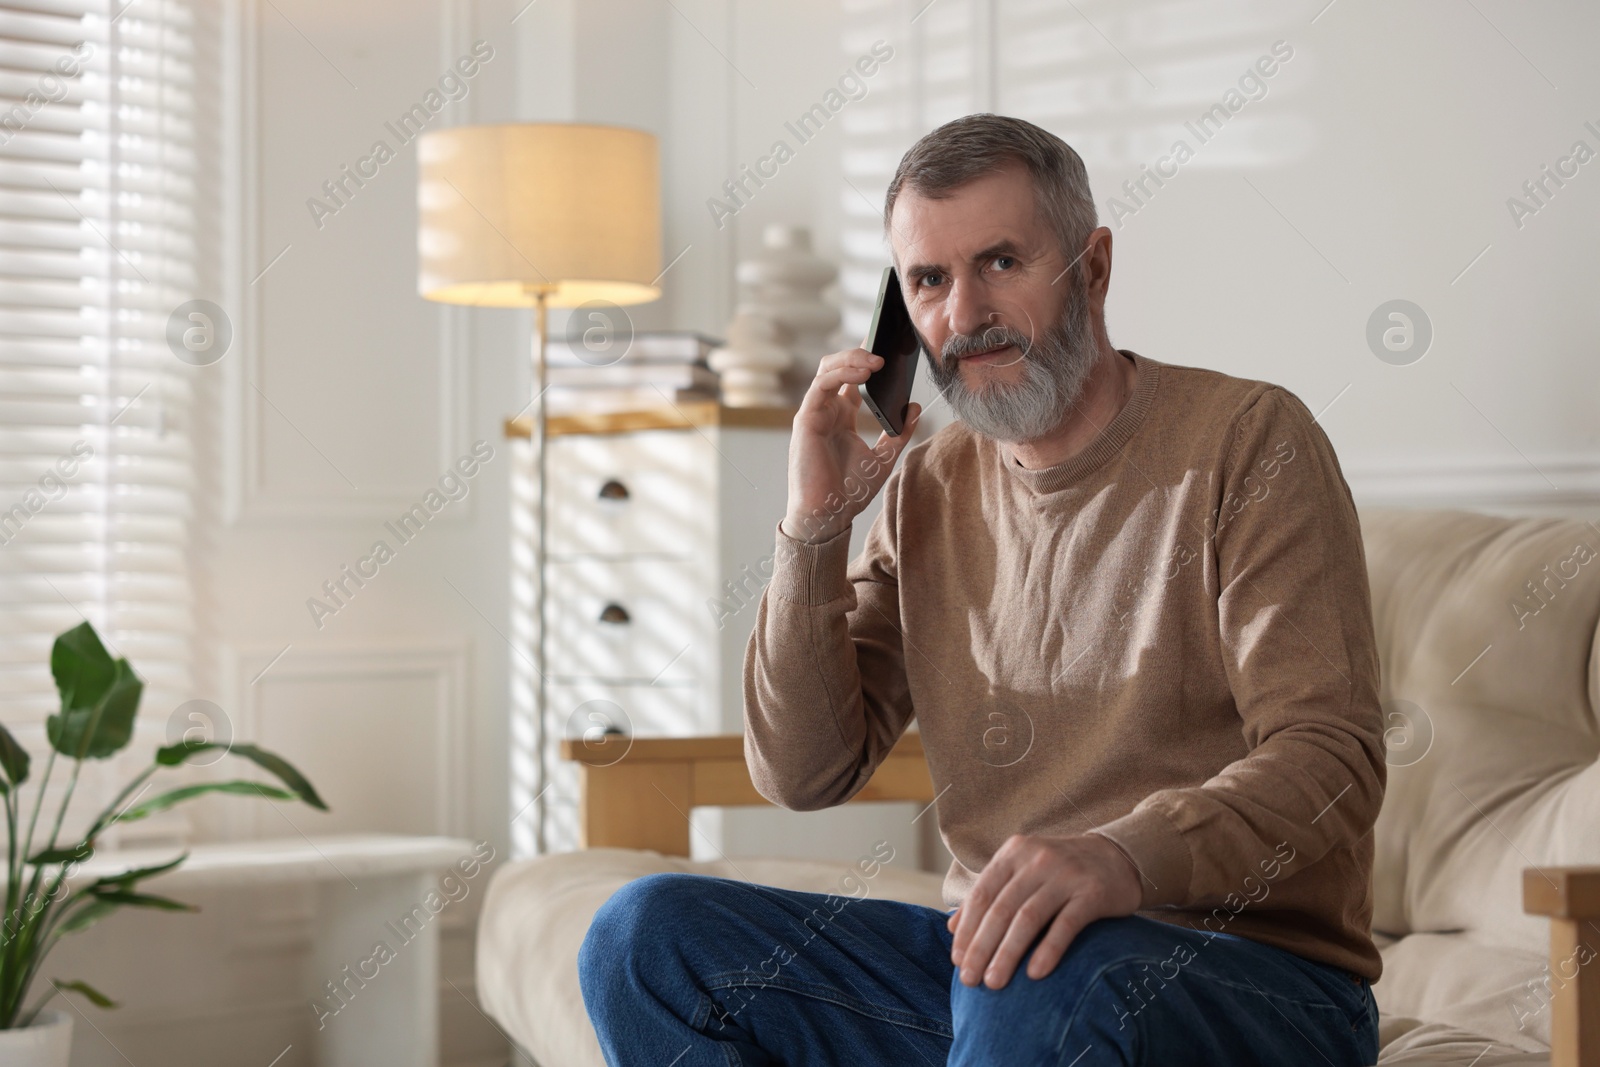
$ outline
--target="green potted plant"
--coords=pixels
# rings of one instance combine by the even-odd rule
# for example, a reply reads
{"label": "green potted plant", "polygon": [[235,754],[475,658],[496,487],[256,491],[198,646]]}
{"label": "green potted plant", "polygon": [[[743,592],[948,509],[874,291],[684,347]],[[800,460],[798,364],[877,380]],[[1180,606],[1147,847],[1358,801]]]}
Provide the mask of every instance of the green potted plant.
{"label": "green potted plant", "polygon": [[[258,796],[274,800],[298,800],[328,810],[309,782],[285,760],[256,746],[188,740],[156,749],[152,760],[81,833],[63,841],[61,830],[86,760],[107,760],[130,742],[143,684],[124,658],[112,658],[88,622],[56,637],[49,664],[60,696],[60,710],[46,721],[50,748],[31,809],[25,811],[24,786],[31,776],[30,756],[0,724],[0,799],[4,799],[7,847],[4,919],[0,921],[0,1063],[12,1067],[67,1067],[73,1018],[66,1010],[41,1011],[57,993],[77,993],[102,1009],[116,1006],[109,998],[83,981],[52,978],[42,995],[29,996],[47,956],[63,936],[81,931],[124,906],[190,912],[192,905],[143,891],[139,883],[179,867],[187,853],[159,865],[119,871],[92,880],[72,878],[77,869],[94,854],[97,838],[112,826],[141,819],[207,793]],[[143,800],[150,778],[210,748],[250,761],[275,776],[286,789],[248,780],[215,781],[178,786]],[[69,781],[58,809],[41,824],[47,784],[58,761],[70,761]]]}

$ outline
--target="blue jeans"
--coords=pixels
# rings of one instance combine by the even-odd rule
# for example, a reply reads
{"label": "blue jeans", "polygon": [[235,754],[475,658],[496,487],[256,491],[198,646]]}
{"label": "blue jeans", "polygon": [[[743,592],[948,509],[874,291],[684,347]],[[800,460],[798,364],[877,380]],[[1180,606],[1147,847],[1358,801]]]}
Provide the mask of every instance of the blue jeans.
{"label": "blue jeans", "polygon": [[597,912],[579,953],[579,972],[585,1004],[610,1067],[748,1067],[772,1064],[856,1067],[915,1065],[1095,1067],[1099,1065],[1364,1065],[1376,1062],[1378,1012],[1366,979],[1241,937],[1197,931],[1136,916],[1095,921],[1080,933],[1051,974],[1035,981],[1024,973],[1032,947],[1002,990],[962,985],[952,964],[948,912],[895,901],[794,891],[704,875],[661,872],[626,883]]}

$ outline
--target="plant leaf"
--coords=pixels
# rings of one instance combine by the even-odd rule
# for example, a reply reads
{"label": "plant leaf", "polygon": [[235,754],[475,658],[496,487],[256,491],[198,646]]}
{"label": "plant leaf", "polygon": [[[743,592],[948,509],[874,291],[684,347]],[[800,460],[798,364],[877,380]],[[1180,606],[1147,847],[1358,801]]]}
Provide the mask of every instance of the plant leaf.
{"label": "plant leaf", "polygon": [[26,861],[28,865],[63,864],[83,861],[93,854],[94,848],[90,842],[84,841],[75,846],[41,851]]}
{"label": "plant leaf", "polygon": [[[16,741],[7,728],[0,724],[0,770],[4,771],[6,780],[12,785],[20,786],[27,780],[29,772],[30,756]],[[0,796],[9,790],[5,789],[6,782],[0,782]]]}
{"label": "plant leaf", "polygon": [[256,796],[277,800],[294,800],[294,794],[262,783],[244,780],[202,783],[178,788],[162,794],[128,809],[113,821],[118,822],[135,821],[168,809],[191,798],[210,793]]}
{"label": "plant leaf", "polygon": [[112,683],[115,673],[115,664],[91,624],[86,622],[57,636],[52,648],[51,671],[60,694],[62,709],[91,708],[99,704]]}
{"label": "plant leaf", "polygon": [[85,892],[92,892],[104,887],[131,888],[135,882],[164,873],[177,867],[188,858],[189,853],[185,852],[172,860],[163,864],[142,868],[132,869],[123,873],[98,879],[86,888]]}
{"label": "plant leaf", "polygon": [[148,907],[160,910],[193,912],[199,910],[197,906],[165,897],[124,890],[107,889],[92,892],[96,901],[121,906]]}
{"label": "plant leaf", "polygon": [[[62,712],[47,719],[47,732],[52,746],[60,753],[74,759],[106,759],[120,750],[131,740],[134,720],[144,685],[124,658],[114,662],[112,680],[95,704],[87,706],[63,706]],[[63,689],[63,700],[67,700],[67,690]]]}
{"label": "plant leaf", "polygon": [[305,803],[320,810],[327,811],[326,805],[306,778],[284,759],[255,745],[220,742],[185,741],[159,749],[156,754],[156,763],[165,766],[175,766],[194,753],[212,749],[219,749],[250,761],[274,774]]}
{"label": "plant leaf", "polygon": [[118,904],[96,899],[76,911],[72,915],[61,922],[57,932],[64,934],[80,931],[116,911],[119,906]]}
{"label": "plant leaf", "polygon": [[63,992],[75,992],[81,994],[96,1006],[105,1009],[117,1008],[118,1005],[86,982],[79,980],[64,982],[52,979],[52,983],[57,990]]}

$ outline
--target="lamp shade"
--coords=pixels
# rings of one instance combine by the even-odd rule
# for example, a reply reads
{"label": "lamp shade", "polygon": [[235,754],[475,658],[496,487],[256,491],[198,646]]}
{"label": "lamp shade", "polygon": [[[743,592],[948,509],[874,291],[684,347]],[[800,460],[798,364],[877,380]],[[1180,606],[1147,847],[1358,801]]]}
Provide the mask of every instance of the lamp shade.
{"label": "lamp shade", "polygon": [[598,299],[625,306],[659,298],[661,236],[658,145],[653,134],[621,127],[547,123],[517,123],[450,128],[424,133],[419,139],[419,292],[432,301],[497,307],[532,305],[534,289],[543,289],[549,306],[571,307]]}

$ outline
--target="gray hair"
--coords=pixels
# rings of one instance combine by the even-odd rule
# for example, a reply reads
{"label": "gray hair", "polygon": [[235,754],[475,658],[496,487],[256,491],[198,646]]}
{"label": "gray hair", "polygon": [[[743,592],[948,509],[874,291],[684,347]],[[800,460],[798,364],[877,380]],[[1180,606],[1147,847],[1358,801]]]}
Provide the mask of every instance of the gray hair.
{"label": "gray hair", "polygon": [[1085,167],[1079,155],[1063,139],[1026,120],[989,113],[975,113],[947,122],[919,139],[903,156],[887,189],[884,211],[884,236],[888,238],[893,207],[902,189],[909,188],[922,196],[935,199],[945,197],[957,188],[1017,161],[1025,164],[1032,178],[1036,205],[1058,237],[1064,256],[1074,256],[1099,223]]}

